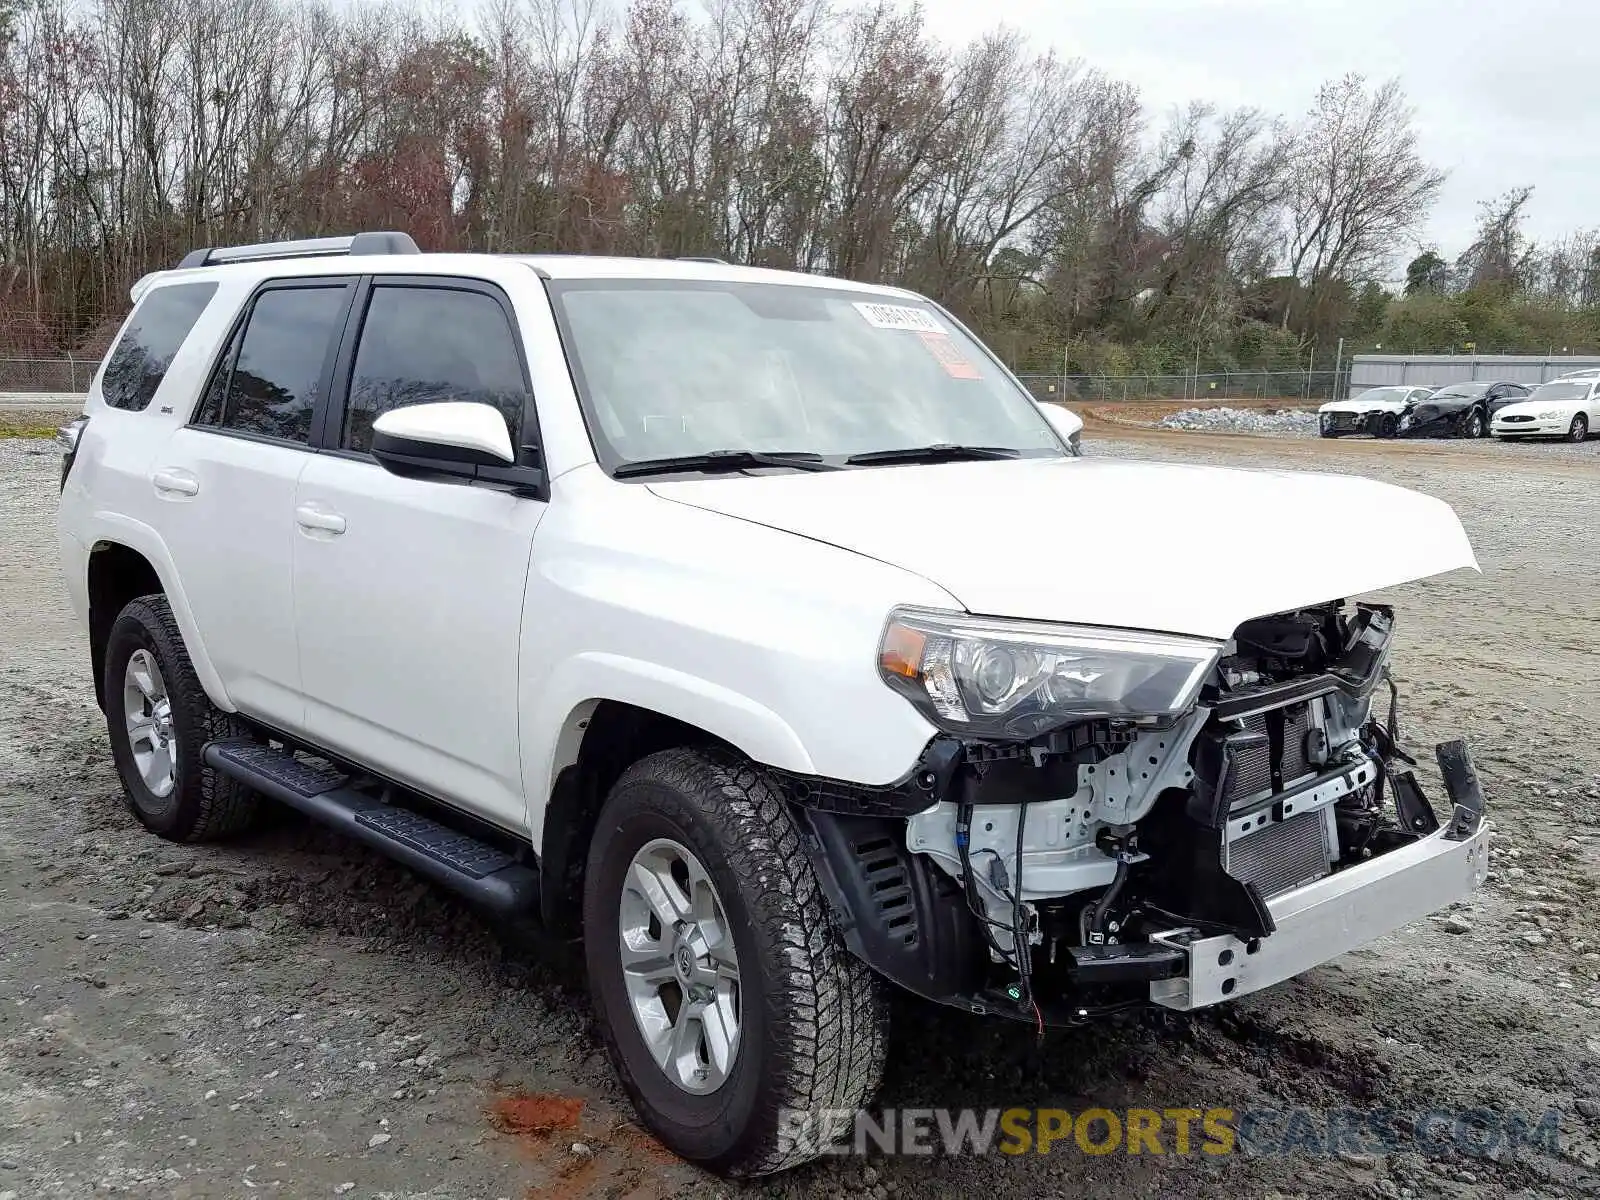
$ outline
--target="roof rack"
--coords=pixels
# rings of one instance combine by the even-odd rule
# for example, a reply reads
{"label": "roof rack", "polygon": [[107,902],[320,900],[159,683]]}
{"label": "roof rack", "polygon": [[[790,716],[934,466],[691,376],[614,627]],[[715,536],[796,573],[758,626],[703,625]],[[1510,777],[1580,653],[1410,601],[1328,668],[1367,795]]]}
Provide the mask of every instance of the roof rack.
{"label": "roof rack", "polygon": [[723,265],[730,265],[727,260],[721,258],[708,256],[678,256],[678,261],[695,262]]}
{"label": "roof rack", "polygon": [[404,232],[364,232],[349,236],[316,238],[227,247],[198,248],[185,255],[178,265],[179,269],[225,264],[290,258],[387,254],[415,254],[422,253],[412,238]]}

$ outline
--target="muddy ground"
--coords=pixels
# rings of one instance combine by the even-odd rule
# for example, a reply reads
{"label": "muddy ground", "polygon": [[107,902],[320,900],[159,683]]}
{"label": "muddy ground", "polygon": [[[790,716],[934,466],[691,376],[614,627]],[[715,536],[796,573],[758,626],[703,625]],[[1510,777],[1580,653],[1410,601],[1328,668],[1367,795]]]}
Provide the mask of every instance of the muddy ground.
{"label": "muddy ground", "polygon": [[[1400,589],[1402,714],[1415,747],[1465,731],[1475,750],[1498,830],[1492,879],[1477,899],[1278,988],[1192,1019],[1155,1015],[1034,1041],[1031,1030],[903,1004],[882,1103],[888,1106],[1392,1108],[1411,1115],[1435,1107],[1560,1115],[1559,1149],[1440,1157],[1416,1153],[1268,1156],[1083,1155],[1066,1142],[1047,1156],[834,1160],[738,1189],[675,1162],[637,1131],[600,1055],[575,951],[525,930],[492,927],[457,901],[375,856],[291,818],[226,847],[171,846],[142,833],[123,809],[89,684],[86,653],[58,582],[52,527],[58,458],[43,443],[0,438],[0,1200],[116,1194],[173,1197],[873,1196],[1321,1196],[1568,1196],[1600,1194],[1600,915],[1600,753],[1593,735],[1600,678],[1600,445],[1567,448],[1290,442],[1236,436],[1143,433],[1090,420],[1090,452],[1355,471],[1418,487],[1457,506],[1485,569]],[[1352,555],[1384,529],[1340,528],[1323,513],[1305,531]],[[1235,531],[1239,553],[1251,553],[1247,514]]]}

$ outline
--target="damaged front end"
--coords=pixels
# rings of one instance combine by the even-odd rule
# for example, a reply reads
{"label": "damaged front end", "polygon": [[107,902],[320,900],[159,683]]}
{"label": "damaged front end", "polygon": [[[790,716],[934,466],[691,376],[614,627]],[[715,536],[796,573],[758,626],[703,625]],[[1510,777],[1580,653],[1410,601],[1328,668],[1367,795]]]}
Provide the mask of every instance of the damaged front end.
{"label": "damaged front end", "polygon": [[[913,620],[891,625],[885,640],[884,676],[911,696],[925,691],[942,728],[906,780],[878,789],[791,775],[786,781],[811,830],[813,855],[844,936],[852,950],[897,983],[939,1002],[1049,1024],[1072,1023],[1148,1002],[1187,1010],[1269,986],[1460,898],[1482,882],[1488,866],[1483,797],[1463,742],[1444,743],[1436,751],[1453,812],[1442,827],[1398,742],[1396,696],[1387,665],[1395,618],[1386,606],[1338,602],[1245,622],[1225,644],[1154,638],[1108,647],[1067,627],[1057,640],[1034,638],[997,668],[980,655],[1000,634]],[[1030,687],[1045,700],[985,710],[985,696],[1016,697]]]}

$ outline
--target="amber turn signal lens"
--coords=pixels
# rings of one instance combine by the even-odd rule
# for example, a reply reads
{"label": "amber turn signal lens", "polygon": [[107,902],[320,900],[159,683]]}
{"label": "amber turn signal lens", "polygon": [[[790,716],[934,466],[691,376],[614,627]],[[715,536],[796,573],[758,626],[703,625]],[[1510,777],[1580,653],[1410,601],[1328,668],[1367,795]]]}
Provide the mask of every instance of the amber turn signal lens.
{"label": "amber turn signal lens", "polygon": [[901,624],[892,624],[886,631],[880,652],[880,665],[885,672],[914,680],[920,676],[922,659],[926,641],[926,634]]}

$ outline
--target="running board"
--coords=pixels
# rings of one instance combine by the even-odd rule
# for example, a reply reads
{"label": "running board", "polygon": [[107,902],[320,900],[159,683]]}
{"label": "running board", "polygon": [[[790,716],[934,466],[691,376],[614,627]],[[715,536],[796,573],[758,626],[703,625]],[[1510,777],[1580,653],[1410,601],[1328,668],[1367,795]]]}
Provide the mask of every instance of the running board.
{"label": "running board", "polygon": [[419,873],[500,914],[527,915],[536,912],[540,895],[538,871],[497,847],[450,828],[418,812],[384,803],[348,786],[349,777],[331,766],[318,766],[296,758],[290,753],[244,739],[212,741],[203,747],[202,760],[221,773],[379,851]]}

